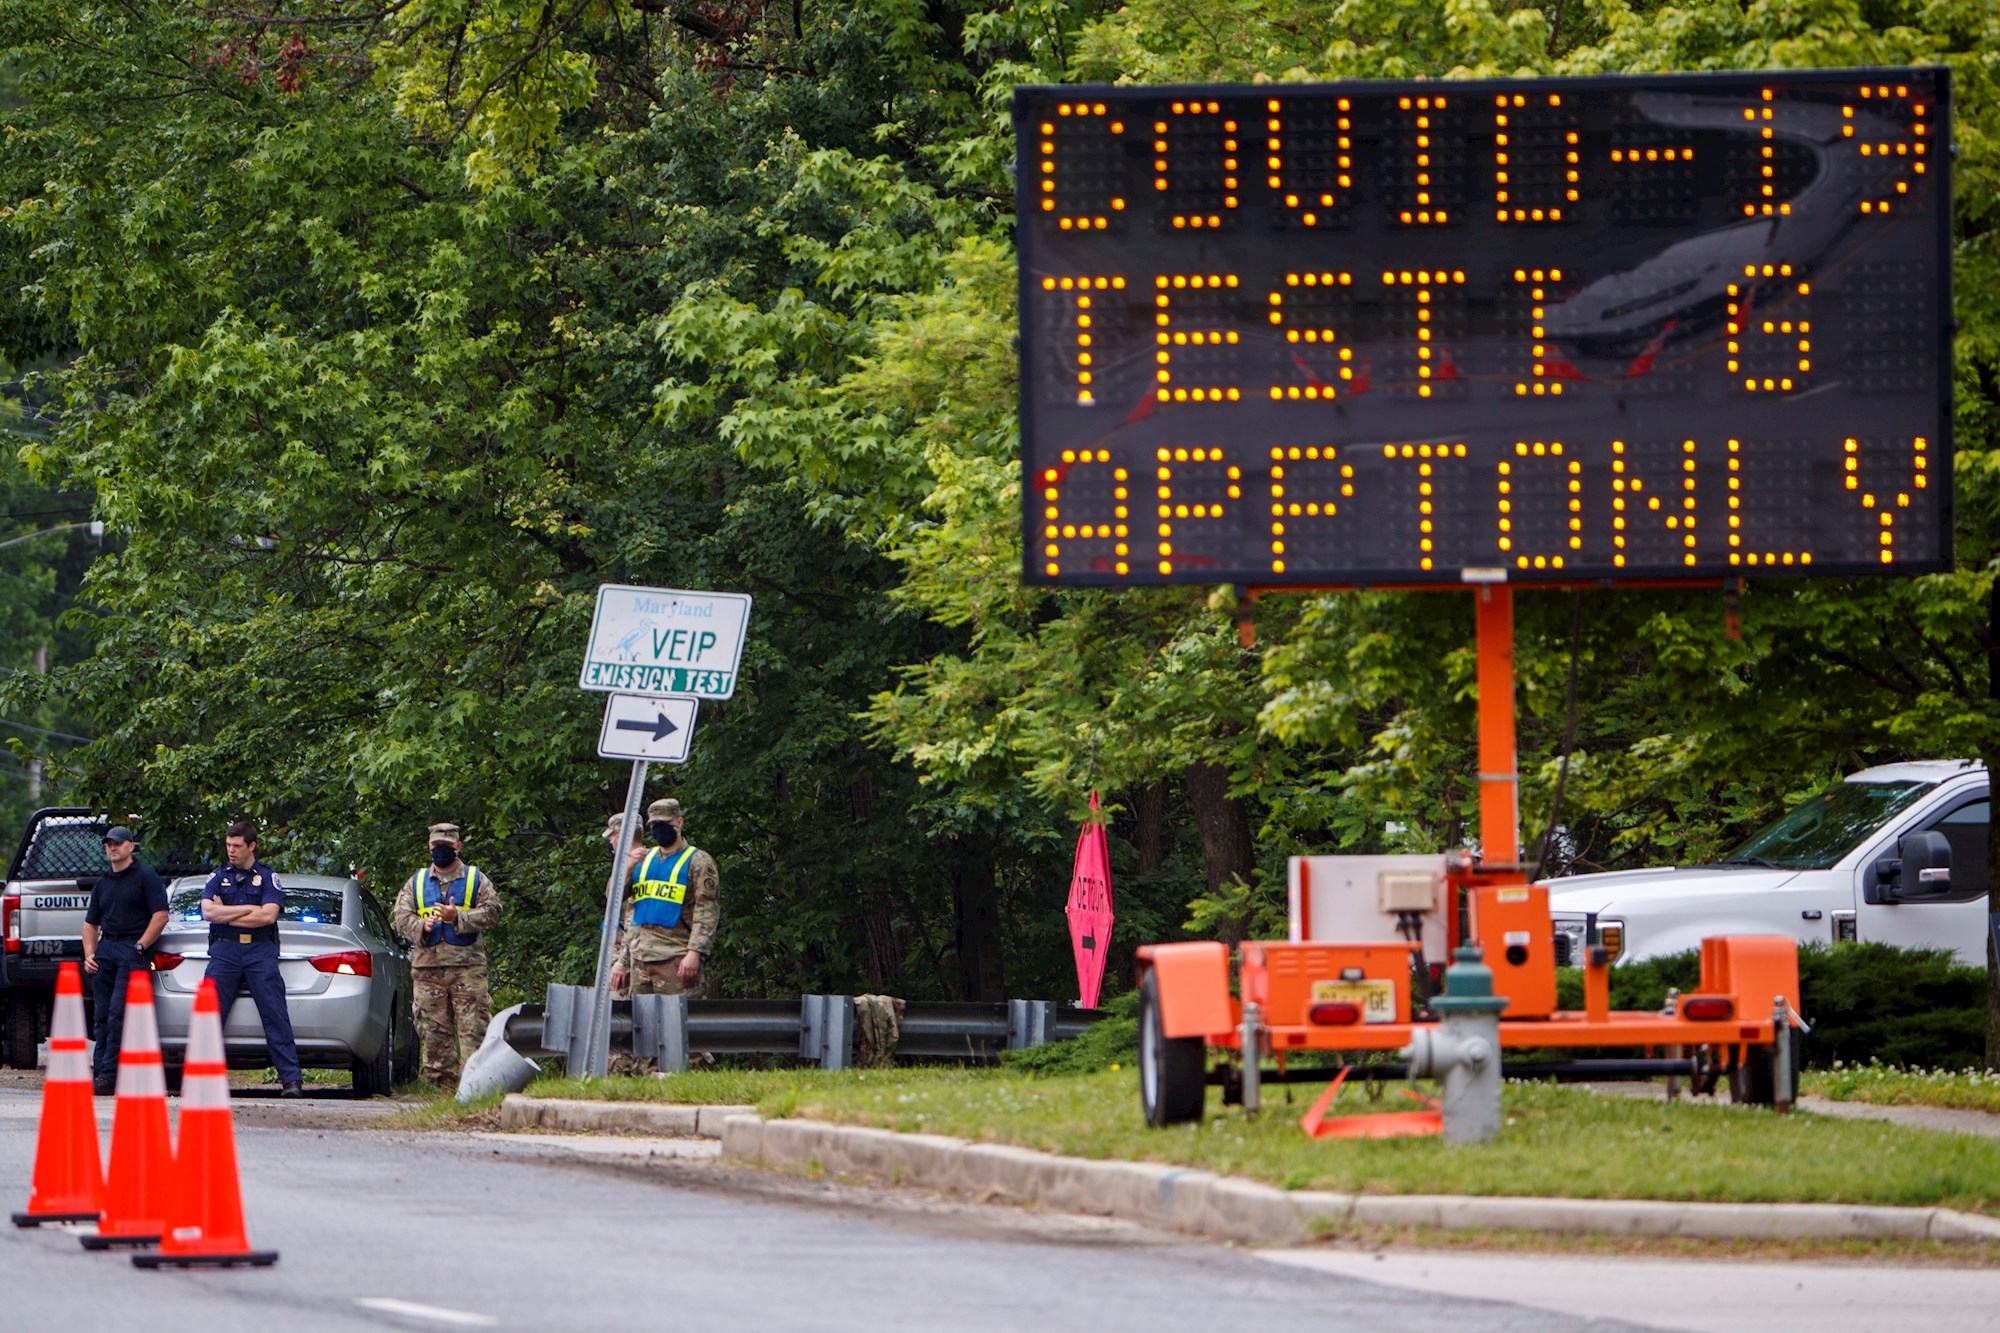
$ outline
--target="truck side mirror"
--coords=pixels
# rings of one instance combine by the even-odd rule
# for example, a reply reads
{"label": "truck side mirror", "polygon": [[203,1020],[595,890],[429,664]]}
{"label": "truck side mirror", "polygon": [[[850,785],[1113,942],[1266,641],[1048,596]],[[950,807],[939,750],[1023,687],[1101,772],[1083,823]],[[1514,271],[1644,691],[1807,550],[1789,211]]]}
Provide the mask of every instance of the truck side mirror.
{"label": "truck side mirror", "polygon": [[1951,847],[1944,835],[1933,831],[1907,833],[1898,841],[1897,856],[1883,859],[1877,863],[1873,883],[1866,885],[1868,901],[1878,903],[1931,900],[1947,896],[1951,888]]}

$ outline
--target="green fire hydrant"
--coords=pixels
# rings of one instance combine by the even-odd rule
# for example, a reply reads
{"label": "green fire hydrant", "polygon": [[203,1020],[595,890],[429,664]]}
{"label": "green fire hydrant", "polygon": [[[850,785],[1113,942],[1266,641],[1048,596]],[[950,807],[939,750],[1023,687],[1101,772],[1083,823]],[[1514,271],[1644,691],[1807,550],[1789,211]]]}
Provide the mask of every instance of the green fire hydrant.
{"label": "green fire hydrant", "polygon": [[1497,1020],[1509,1001],[1493,994],[1493,972],[1483,963],[1483,950],[1474,942],[1456,949],[1454,963],[1444,972],[1445,993],[1431,1002],[1441,1021],[1436,1027],[1420,1027],[1414,1031],[1411,1044],[1401,1053],[1409,1060],[1410,1076],[1442,1078],[1443,1140],[1456,1143],[1481,1143],[1496,1136],[1501,1126],[1501,1062]]}

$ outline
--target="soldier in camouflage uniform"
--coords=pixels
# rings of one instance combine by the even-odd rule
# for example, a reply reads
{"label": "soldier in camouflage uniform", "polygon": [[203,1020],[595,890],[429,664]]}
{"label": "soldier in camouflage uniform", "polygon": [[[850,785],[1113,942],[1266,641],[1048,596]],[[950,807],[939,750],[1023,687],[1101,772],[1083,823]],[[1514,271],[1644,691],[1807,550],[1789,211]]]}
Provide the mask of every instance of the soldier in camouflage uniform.
{"label": "soldier in camouflage uniform", "polygon": [[710,954],[720,918],[718,870],[712,856],[689,845],[682,836],[683,815],[678,800],[661,799],[648,806],[648,831],[658,845],[635,868],[627,892],[633,913],[631,925],[622,930],[614,954],[611,984],[614,993],[629,985],[628,994],[679,994],[699,999],[705,989],[704,963]]}
{"label": "soldier in camouflage uniform", "polygon": [[455,824],[438,823],[428,829],[432,862],[409,877],[399,891],[392,914],[395,931],[416,946],[412,955],[413,1017],[421,1043],[423,1077],[446,1092],[455,1087],[463,1063],[483,1040],[491,1010],[482,933],[496,924],[502,908],[497,889],[481,869],[461,863],[461,832]]}

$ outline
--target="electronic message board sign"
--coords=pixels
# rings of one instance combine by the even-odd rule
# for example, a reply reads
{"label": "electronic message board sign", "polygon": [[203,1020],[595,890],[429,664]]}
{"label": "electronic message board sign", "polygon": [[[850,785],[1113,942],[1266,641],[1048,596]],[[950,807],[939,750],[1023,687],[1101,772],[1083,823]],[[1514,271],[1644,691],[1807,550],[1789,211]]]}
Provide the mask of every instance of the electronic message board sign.
{"label": "electronic message board sign", "polygon": [[1026,578],[1032,583],[1113,586],[1168,583],[1316,584],[1687,579],[1769,574],[1926,572],[1950,567],[1948,72],[1929,68],[1550,80],[1189,87],[1028,87],[1016,92]]}

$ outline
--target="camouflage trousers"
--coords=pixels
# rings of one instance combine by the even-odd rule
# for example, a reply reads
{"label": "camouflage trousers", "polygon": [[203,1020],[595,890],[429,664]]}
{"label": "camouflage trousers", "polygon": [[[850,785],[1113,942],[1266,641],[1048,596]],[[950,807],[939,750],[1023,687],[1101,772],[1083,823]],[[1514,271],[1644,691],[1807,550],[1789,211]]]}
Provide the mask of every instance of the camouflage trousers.
{"label": "camouflage trousers", "polygon": [[[682,983],[678,972],[679,959],[633,962],[621,998],[648,994],[683,995],[691,999],[703,997],[707,975],[705,968],[693,984]],[[650,1059],[641,1059],[629,1053],[612,1053],[607,1072],[612,1075],[646,1075],[658,1072],[656,1062]],[[713,1064],[713,1057],[703,1053],[690,1053],[690,1064]]]}
{"label": "camouflage trousers", "polygon": [[434,1085],[448,1089],[455,1086],[464,1063],[482,1042],[492,1013],[485,963],[412,969],[414,1026],[420,1039],[423,1077]]}

